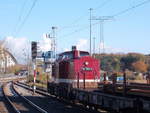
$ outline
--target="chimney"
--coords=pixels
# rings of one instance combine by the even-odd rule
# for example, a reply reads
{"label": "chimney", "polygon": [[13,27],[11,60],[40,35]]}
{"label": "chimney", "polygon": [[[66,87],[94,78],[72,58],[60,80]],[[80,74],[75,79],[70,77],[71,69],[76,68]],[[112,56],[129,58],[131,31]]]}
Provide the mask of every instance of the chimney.
{"label": "chimney", "polygon": [[72,46],[73,58],[76,59],[74,58],[79,58],[80,56],[80,52],[78,51],[76,46]]}
{"label": "chimney", "polygon": [[76,46],[72,46],[72,51],[78,50],[77,49],[77,47]]}

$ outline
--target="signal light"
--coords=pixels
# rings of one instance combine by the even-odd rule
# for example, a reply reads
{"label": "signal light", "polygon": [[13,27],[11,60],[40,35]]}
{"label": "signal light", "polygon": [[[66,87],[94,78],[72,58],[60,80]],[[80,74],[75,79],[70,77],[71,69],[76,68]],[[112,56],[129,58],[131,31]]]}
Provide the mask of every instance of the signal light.
{"label": "signal light", "polygon": [[37,56],[37,42],[33,41],[31,44],[31,49],[32,55],[32,59],[35,59]]}

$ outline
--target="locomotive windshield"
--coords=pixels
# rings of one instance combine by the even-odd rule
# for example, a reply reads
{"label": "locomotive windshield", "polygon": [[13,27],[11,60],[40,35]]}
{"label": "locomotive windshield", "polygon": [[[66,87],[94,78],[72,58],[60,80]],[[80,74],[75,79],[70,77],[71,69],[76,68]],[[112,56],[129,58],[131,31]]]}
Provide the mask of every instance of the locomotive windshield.
{"label": "locomotive windshield", "polygon": [[85,56],[89,56],[89,53],[88,52],[80,51],[80,55],[81,57]]}
{"label": "locomotive windshield", "polygon": [[[69,52],[65,52],[61,54],[59,54],[58,60],[71,59],[73,59],[73,52],[71,51]],[[89,53],[84,51],[80,51],[80,57],[87,56],[89,56]]]}
{"label": "locomotive windshield", "polygon": [[67,52],[60,54],[58,58],[58,60],[71,59],[73,58],[73,53],[71,52]]}

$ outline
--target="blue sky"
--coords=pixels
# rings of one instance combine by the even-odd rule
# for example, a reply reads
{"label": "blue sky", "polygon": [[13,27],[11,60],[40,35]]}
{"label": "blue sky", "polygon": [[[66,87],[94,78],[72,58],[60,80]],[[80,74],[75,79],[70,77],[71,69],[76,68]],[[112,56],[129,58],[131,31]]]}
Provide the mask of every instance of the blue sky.
{"label": "blue sky", "polygon": [[[144,1],[145,0],[37,0],[36,4],[31,13],[29,17],[20,31],[16,35],[14,31],[18,30],[19,26],[27,14],[34,0],[4,0],[0,2],[0,38],[3,39],[4,37],[11,36],[15,38],[20,38],[24,37],[31,41],[34,40],[40,41],[43,36],[43,33],[47,33],[51,31],[51,26],[57,26],[57,42],[59,51],[62,51],[71,48],[72,45],[79,45],[81,49],[90,50],[88,45],[89,41],[89,27],[81,31],[85,26],[89,26],[89,13],[88,9],[90,8],[97,9],[93,11],[92,15],[97,17],[104,16],[111,16],[121,11]],[[149,44],[150,40],[150,13],[149,15],[150,7],[150,2],[146,4],[135,9],[116,17],[112,20],[104,23],[104,35],[105,45],[106,49],[111,50],[111,52],[138,52],[146,54],[150,53],[150,48]],[[92,37],[96,37],[96,48],[98,48],[99,42],[99,24],[92,27]],[[19,16],[21,16],[20,21],[18,21]],[[99,21],[91,21],[95,23]],[[24,8],[22,8],[24,3],[25,3]],[[104,4],[102,8],[102,4]]]}

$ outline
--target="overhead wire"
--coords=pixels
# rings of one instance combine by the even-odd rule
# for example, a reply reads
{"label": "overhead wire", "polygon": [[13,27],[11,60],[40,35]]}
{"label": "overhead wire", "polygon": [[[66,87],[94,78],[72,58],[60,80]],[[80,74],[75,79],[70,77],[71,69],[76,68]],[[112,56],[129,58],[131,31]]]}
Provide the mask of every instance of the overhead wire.
{"label": "overhead wire", "polygon": [[25,0],[22,5],[21,9],[20,10],[20,14],[19,15],[16,23],[13,31],[13,34],[16,34],[16,31],[19,24],[21,20],[25,6],[27,2],[27,0]]}
{"label": "overhead wire", "polygon": [[95,8],[93,9],[95,10],[99,9],[105,6],[108,2],[113,1],[111,0],[105,0],[104,2]]}
{"label": "overhead wire", "polygon": [[[78,32],[80,32],[87,29],[89,26],[90,25],[87,25],[79,29],[73,31],[73,32],[60,36],[63,37],[67,37]],[[99,22],[95,23],[93,23],[92,26],[94,26],[98,24]]]}
{"label": "overhead wire", "polygon": [[[129,11],[139,7],[146,4],[150,2],[150,0],[146,0],[138,4],[134,5],[130,7],[115,14],[110,17],[116,17],[125,13],[129,12]],[[89,26],[85,27],[84,27],[80,29],[79,29],[67,34],[68,35],[63,35],[67,37],[75,33],[80,32],[88,28]],[[92,24],[92,26],[99,24],[99,22]]]}
{"label": "overhead wire", "polygon": [[111,16],[114,17],[115,17],[123,14],[129,11],[141,6],[146,4],[150,2],[150,0],[146,0],[142,2],[133,6],[119,12]]}
{"label": "overhead wire", "polygon": [[17,32],[16,31],[16,35],[19,34],[19,33],[23,27],[25,23],[29,17],[32,11],[36,4],[38,0],[34,0],[32,4],[30,9],[29,10],[29,11],[20,25]]}
{"label": "overhead wire", "polygon": [[[63,30],[61,29],[71,28],[73,26],[85,17],[88,16],[89,13],[87,13],[74,20],[71,24],[67,26],[64,26],[60,29]],[[93,9],[94,10],[100,9],[101,8],[105,6],[108,2],[113,1],[111,0],[105,0],[105,1],[100,4],[100,5]]]}
{"label": "overhead wire", "polygon": [[86,13],[86,14],[81,16],[75,20],[69,25],[61,27],[61,31],[63,29],[74,27],[73,26],[85,17],[86,17],[88,13]]}

